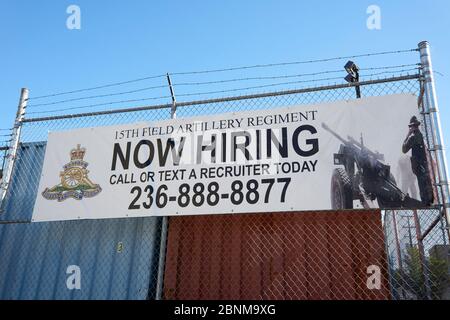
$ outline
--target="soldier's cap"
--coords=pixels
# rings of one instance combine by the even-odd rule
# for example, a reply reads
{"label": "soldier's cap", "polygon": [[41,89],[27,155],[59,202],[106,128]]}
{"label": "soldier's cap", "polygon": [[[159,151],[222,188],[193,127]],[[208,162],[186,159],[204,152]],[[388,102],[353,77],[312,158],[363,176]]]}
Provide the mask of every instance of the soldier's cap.
{"label": "soldier's cap", "polygon": [[410,122],[408,126],[410,127],[415,126],[419,126],[421,124],[420,120],[419,122],[416,116],[413,116],[410,120]]}

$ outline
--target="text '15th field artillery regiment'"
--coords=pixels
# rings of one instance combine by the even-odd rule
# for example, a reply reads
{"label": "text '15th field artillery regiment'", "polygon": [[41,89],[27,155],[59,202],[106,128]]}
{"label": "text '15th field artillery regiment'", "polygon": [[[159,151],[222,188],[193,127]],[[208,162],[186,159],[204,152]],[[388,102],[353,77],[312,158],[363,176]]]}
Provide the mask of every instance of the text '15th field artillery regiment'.
{"label": "text '15th field artillery regiment'", "polygon": [[76,149],[72,149],[70,153],[70,162],[63,166],[63,170],[60,174],[61,183],[51,188],[46,188],[42,194],[43,197],[48,200],[57,200],[60,202],[70,198],[81,200],[84,198],[92,198],[99,194],[102,190],[100,185],[92,183],[88,176],[89,171],[87,169],[88,163],[83,160],[86,152],[86,148],[82,148],[78,144]]}

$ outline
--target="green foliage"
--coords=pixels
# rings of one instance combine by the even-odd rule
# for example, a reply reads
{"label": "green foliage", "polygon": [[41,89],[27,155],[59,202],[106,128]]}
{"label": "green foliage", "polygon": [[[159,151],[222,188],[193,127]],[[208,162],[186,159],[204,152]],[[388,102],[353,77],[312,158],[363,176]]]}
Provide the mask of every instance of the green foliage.
{"label": "green foliage", "polygon": [[447,260],[441,259],[432,254],[429,258],[425,260],[425,266],[422,264],[420,251],[417,246],[412,246],[407,249],[403,262],[403,270],[397,269],[394,275],[394,281],[397,292],[402,294],[403,298],[428,299],[425,274],[426,270],[428,277],[430,294],[432,299],[437,300],[441,299],[444,293],[450,285],[449,266]]}
{"label": "green foliage", "polygon": [[430,278],[432,295],[433,295],[433,299],[441,299],[444,293],[450,285],[449,269],[449,265],[447,260],[440,259],[434,255],[431,255],[429,259]]}
{"label": "green foliage", "polygon": [[417,246],[412,246],[407,249],[405,260],[406,278],[408,286],[415,293],[419,299],[426,299],[425,280],[424,274],[420,257],[420,252]]}

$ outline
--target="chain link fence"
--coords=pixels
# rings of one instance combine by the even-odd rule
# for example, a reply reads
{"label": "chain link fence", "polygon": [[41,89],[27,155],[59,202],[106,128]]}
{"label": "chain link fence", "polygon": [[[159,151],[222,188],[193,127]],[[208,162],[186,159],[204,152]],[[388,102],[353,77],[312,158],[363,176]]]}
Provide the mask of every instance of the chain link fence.
{"label": "chain link fence", "polygon": [[[350,211],[348,212],[313,212],[190,217],[170,218],[167,259],[166,264],[164,299],[203,299],[285,300],[326,299],[390,299],[388,266],[385,251],[380,211]],[[368,277],[368,267],[375,268],[380,278],[380,285],[373,288],[367,285]]]}
{"label": "chain link fence", "polygon": [[450,299],[449,265],[448,236],[445,220],[438,210],[417,210],[415,211],[386,211],[384,217],[385,229],[389,262],[389,269],[393,295],[394,299],[431,299],[435,300]]}
{"label": "chain link fence", "polygon": [[[443,299],[449,298],[449,247],[448,230],[444,213],[439,209],[411,211],[352,211],[337,213],[310,213],[189,217],[115,219],[40,223],[32,223],[31,219],[43,163],[48,132],[158,120],[170,118],[172,103],[157,106],[38,118],[28,118],[23,121],[19,147],[12,172],[12,179],[1,207],[0,222],[0,298],[7,299]],[[328,84],[307,88],[177,103],[177,118],[330,102],[355,98],[355,84]],[[418,72],[384,78],[365,79],[359,83],[363,97],[406,93],[417,95],[419,106],[423,92],[423,76]],[[368,283],[368,268],[378,268],[381,282],[375,290]],[[428,113],[422,112],[429,148],[433,149],[432,129]],[[82,288],[68,291],[69,286],[78,286],[71,279],[79,267],[83,272]],[[436,192],[440,204],[443,200],[440,193]]]}
{"label": "chain link fence", "polygon": [[0,183],[2,183],[3,177],[3,173],[5,169],[6,158],[8,150],[8,148],[9,147],[5,146],[1,148],[0,149]]}

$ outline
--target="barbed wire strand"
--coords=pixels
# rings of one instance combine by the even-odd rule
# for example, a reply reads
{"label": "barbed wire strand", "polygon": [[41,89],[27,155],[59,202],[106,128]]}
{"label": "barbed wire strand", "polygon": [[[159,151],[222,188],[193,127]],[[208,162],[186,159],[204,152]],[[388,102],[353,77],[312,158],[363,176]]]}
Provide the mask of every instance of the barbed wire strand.
{"label": "barbed wire strand", "polygon": [[[249,80],[271,80],[278,79],[293,78],[309,76],[314,76],[326,74],[338,73],[342,73],[344,70],[332,70],[330,71],[326,71],[313,73],[295,74],[291,75],[273,76],[250,77],[244,78],[239,78],[220,80],[200,82],[191,82],[175,83],[174,86],[186,86],[197,85],[216,84],[232,82],[244,81]],[[403,67],[417,66],[417,64],[411,64],[407,65],[402,65],[385,67],[363,68],[359,70],[363,71],[384,70]],[[413,69],[408,69],[409,71]],[[399,71],[405,71],[401,70]]]}
{"label": "barbed wire strand", "polygon": [[123,95],[134,93],[151,90],[155,89],[166,88],[167,88],[167,85],[159,85],[161,86],[157,86],[142,88],[134,90],[127,91],[115,93],[105,94],[92,96],[75,98],[46,103],[31,105],[27,106],[27,108],[34,108],[38,107],[47,106],[71,102],[83,100],[99,98],[114,96]]}
{"label": "barbed wire strand", "polygon": [[[241,88],[227,89],[223,90],[194,93],[177,94],[177,97],[182,97],[211,94],[225,93],[255,89],[265,88],[291,84],[307,83],[325,81],[344,79],[341,77],[334,77],[330,78],[312,79],[300,81],[294,81],[277,83],[262,85]],[[160,97],[153,97],[136,99],[116,101],[109,102],[96,104],[92,104],[83,106],[73,107],[51,110],[40,111],[34,112],[30,112],[27,114],[43,114],[76,110],[116,104],[128,103],[133,102],[138,102],[161,99],[168,99],[172,96],[162,96]],[[382,72],[366,75],[361,75],[361,77],[371,77],[388,74],[393,74],[393,72]],[[400,70],[395,73],[405,72],[415,70],[418,68],[413,68],[411,69]]]}
{"label": "barbed wire strand", "polygon": [[87,91],[91,91],[101,89],[128,84],[147,80],[166,77],[165,73],[164,75],[158,75],[145,77],[119,82],[102,85],[94,87],[79,89],[70,91],[62,92],[51,94],[34,97],[31,97],[27,100],[34,100],[52,97],[83,92]]}
{"label": "barbed wire strand", "polygon": [[401,65],[385,66],[374,67],[362,68],[359,70],[363,71],[376,70],[393,69],[409,67],[416,66],[416,67],[420,67],[422,65],[419,63],[415,63],[411,64],[405,64]]}
{"label": "barbed wire strand", "polygon": [[[210,81],[202,82],[191,82],[177,83],[173,86],[187,86],[198,85],[215,84],[235,82],[243,81],[256,80],[267,80],[282,79],[302,77],[310,76],[314,76],[326,74],[339,73],[343,72],[343,70],[331,70],[320,72],[288,75],[274,76],[249,77],[219,80]],[[28,108],[34,108],[54,105],[84,100],[100,98],[123,95],[156,89],[166,88],[168,85],[161,85],[159,86],[147,87],[128,91],[98,95],[68,99],[45,103],[32,105],[29,105]],[[408,65],[403,65],[389,66],[366,68],[362,68],[361,71],[376,70],[385,70],[404,67],[415,66],[418,64],[410,64]]]}
{"label": "barbed wire strand", "polygon": [[283,66],[303,64],[316,63],[327,62],[339,60],[350,59],[383,55],[404,53],[418,51],[418,49],[410,49],[406,50],[390,51],[383,52],[364,54],[348,56],[344,56],[325,59],[321,59],[300,61],[267,64],[263,64],[248,66],[244,66],[228,68],[198,71],[180,72],[170,73],[170,75],[186,75],[199,74],[210,73],[231,71],[258,68],[268,67]]}
{"label": "barbed wire strand", "polygon": [[[278,63],[264,64],[245,66],[217,69],[197,71],[181,72],[169,73],[172,75],[191,75],[222,72],[260,68],[266,68],[279,66],[283,66],[305,64],[327,62],[347,59],[351,59],[393,54],[399,54],[417,51],[419,49],[408,49],[406,50],[389,51],[374,53],[369,53],[356,55],[336,57],[331,58],[310,60]],[[153,79],[166,77],[166,74],[156,75],[150,76],[118,82],[108,84],[85,88],[75,90],[56,93],[34,97],[31,97],[27,100],[33,100],[46,98],[89,91],[107,88],[132,83]]]}
{"label": "barbed wire strand", "polygon": [[8,140],[7,140],[0,142],[0,145],[6,146],[6,147],[11,143],[12,139]]}
{"label": "barbed wire strand", "polygon": [[151,100],[166,99],[171,98],[171,96],[161,96],[159,97],[153,97],[137,99],[125,100],[108,102],[104,103],[94,104],[76,107],[64,108],[63,109],[49,110],[33,112],[29,112],[26,114],[41,114],[57,112],[61,112],[73,110],[83,109],[109,105],[126,103],[137,102],[147,101]]}
{"label": "barbed wire strand", "polygon": [[[332,77],[330,78],[314,79],[299,81],[284,82],[273,84],[262,85],[243,88],[230,89],[214,91],[208,91],[208,92],[177,94],[177,97],[183,97],[201,95],[213,94],[222,93],[232,92],[246,90],[257,89],[277,86],[282,85],[296,84],[303,83],[315,82],[335,80],[342,80],[342,77]],[[381,75],[386,74],[390,74],[390,72],[383,72],[367,75],[362,75],[359,77],[372,77]],[[412,71],[417,69],[415,68],[411,69],[400,70],[398,73]]]}

